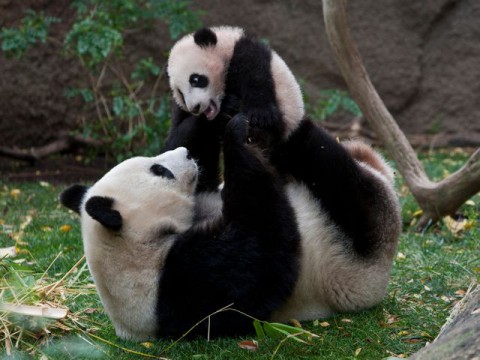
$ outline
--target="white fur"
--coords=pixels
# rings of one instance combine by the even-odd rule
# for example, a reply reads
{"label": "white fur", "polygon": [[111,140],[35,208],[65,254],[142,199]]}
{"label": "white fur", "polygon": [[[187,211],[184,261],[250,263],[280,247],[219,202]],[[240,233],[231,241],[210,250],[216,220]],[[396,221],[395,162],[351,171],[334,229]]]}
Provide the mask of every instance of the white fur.
{"label": "white fur", "polygon": [[[300,263],[300,274],[293,293],[285,304],[273,314],[272,321],[285,322],[291,319],[308,320],[327,317],[339,311],[355,311],[371,307],[381,302],[385,295],[400,230],[400,222],[393,221],[400,218],[400,207],[391,181],[380,171],[362,163],[362,169],[370,174],[379,187],[384,188],[385,198],[378,208],[372,210],[378,213],[378,218],[382,228],[378,228],[377,240],[380,247],[376,255],[368,259],[360,258],[343,245],[348,242],[343,233],[339,230],[322,209],[322,204],[315,199],[304,185],[292,183],[287,186],[288,195],[295,212],[302,241],[302,247]],[[389,173],[391,170],[382,159],[382,163],[385,167],[384,172]]]}
{"label": "white fur", "polygon": [[272,56],[271,69],[272,75],[275,85],[276,98],[278,105],[286,124],[285,134],[288,136],[290,134],[298,127],[300,120],[304,118],[305,112],[303,99],[300,87],[293,74],[283,59],[274,51],[272,51]]}
{"label": "white fur", "polygon": [[[168,71],[170,83],[174,98],[178,105],[186,111],[190,112],[199,104],[201,114],[208,108],[211,100],[216,104],[217,112],[213,115],[217,116],[225,93],[226,70],[231,58],[232,58],[235,44],[243,34],[243,29],[239,28],[223,26],[212,28],[217,37],[217,43],[215,46],[201,47],[195,44],[193,34],[187,35],[178,41],[171,50],[168,61]],[[190,86],[189,77],[194,73],[204,75],[208,75],[209,81],[209,85],[205,88],[195,88]],[[183,102],[179,94],[178,89],[183,93],[186,103]]]}
{"label": "white fur", "polygon": [[[194,192],[198,170],[194,161],[186,158],[187,152],[185,148],[179,148],[153,158],[139,157],[126,160],[112,169],[89,190],[84,199],[84,203],[92,196],[106,196],[114,199],[113,209],[120,211],[123,221],[121,230],[117,233],[108,230],[88,215],[82,203],[81,216],[85,255],[103,304],[116,330],[118,336],[129,339],[142,340],[154,337],[157,324],[154,317],[161,267],[172,244],[174,236],[159,237],[162,228],[169,226],[181,232],[189,228],[193,222],[194,200]],[[172,172],[176,179],[172,180],[153,175],[149,169],[154,164],[162,164]]]}

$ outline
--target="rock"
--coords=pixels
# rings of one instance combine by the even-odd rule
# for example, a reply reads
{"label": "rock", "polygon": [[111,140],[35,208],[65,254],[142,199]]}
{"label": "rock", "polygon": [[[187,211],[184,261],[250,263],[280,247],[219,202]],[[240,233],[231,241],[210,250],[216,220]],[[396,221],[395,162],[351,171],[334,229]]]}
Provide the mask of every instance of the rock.
{"label": "rock", "polygon": [[449,318],[442,328],[436,339],[430,344],[410,357],[411,360],[443,360],[480,359],[480,286],[477,286],[475,290],[467,294],[454,308]]}

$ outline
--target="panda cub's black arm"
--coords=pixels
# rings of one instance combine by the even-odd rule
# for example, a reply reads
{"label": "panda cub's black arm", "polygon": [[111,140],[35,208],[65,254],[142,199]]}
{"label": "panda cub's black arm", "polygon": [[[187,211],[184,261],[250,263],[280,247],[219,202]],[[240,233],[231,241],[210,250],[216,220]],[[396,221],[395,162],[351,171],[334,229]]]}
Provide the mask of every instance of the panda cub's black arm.
{"label": "panda cub's black arm", "polygon": [[247,37],[243,37],[236,43],[232,58],[229,65],[226,80],[226,94],[234,94],[240,98],[242,102],[242,112],[246,113],[251,127],[266,128],[279,134],[283,133],[284,126],[276,99],[275,86],[271,71],[272,51],[268,46],[255,39]]}

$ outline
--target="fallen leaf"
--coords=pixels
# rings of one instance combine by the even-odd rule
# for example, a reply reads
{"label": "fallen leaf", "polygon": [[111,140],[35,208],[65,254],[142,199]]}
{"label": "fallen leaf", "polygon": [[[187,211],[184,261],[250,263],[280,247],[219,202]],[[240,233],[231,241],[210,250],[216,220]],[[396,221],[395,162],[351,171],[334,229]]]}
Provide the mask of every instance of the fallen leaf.
{"label": "fallen leaf", "polygon": [[460,289],[456,291],[455,290],[455,294],[463,297],[464,295],[465,297],[466,291],[464,290]]}
{"label": "fallen leaf", "polygon": [[418,343],[424,341],[420,338],[406,338],[401,340],[403,341],[401,342],[410,343]]}
{"label": "fallen leaf", "polygon": [[409,332],[405,330],[401,331],[397,334],[400,336],[404,336],[409,334]]}
{"label": "fallen leaf", "polygon": [[475,202],[474,201],[470,199],[471,200],[468,200],[464,203],[467,205],[471,206],[475,206]]}
{"label": "fallen leaf", "polygon": [[59,228],[61,232],[69,232],[72,228],[72,226],[67,224],[63,224],[65,225],[60,226],[60,228]]}
{"label": "fallen leaf", "polygon": [[387,320],[387,324],[391,324],[397,322],[398,320],[398,316],[394,315],[390,315]]}
{"label": "fallen leaf", "polygon": [[399,252],[398,251],[397,258],[398,260],[402,260],[406,259],[406,257],[403,253]]}
{"label": "fallen leaf", "polygon": [[254,340],[243,340],[245,341],[238,342],[238,346],[242,349],[248,350],[250,351],[254,351],[258,350],[258,342]]}
{"label": "fallen leaf", "polygon": [[4,248],[0,248],[0,259],[6,257],[15,257],[18,253],[18,249],[14,246],[10,247]]}
{"label": "fallen leaf", "polygon": [[354,322],[350,319],[345,318],[340,320],[342,321],[341,322],[347,323],[351,323]]}
{"label": "fallen leaf", "polygon": [[140,344],[146,348],[150,348],[153,347],[153,343],[151,342],[144,342]]}
{"label": "fallen leaf", "polygon": [[327,327],[331,325],[329,323],[325,321],[326,322],[321,322],[318,324],[322,327]]}
{"label": "fallen leaf", "polygon": [[443,294],[440,298],[445,302],[447,302],[447,303],[452,301],[452,299],[444,295]]}
{"label": "fallen leaf", "polygon": [[293,326],[298,328],[302,328],[302,326],[300,322],[298,320],[294,319],[290,319],[289,323]]}
{"label": "fallen leaf", "polygon": [[19,189],[13,189],[10,191],[10,195],[16,200],[18,199],[21,194],[21,190]]}
{"label": "fallen leaf", "polygon": [[362,348],[358,348],[355,350],[354,357],[358,357],[359,353],[360,354],[362,350]]}
{"label": "fallen leaf", "polygon": [[450,232],[454,235],[456,235],[465,230],[467,230],[472,227],[473,223],[471,225],[467,219],[462,219],[458,221],[449,216],[447,216],[443,218],[443,221],[446,226]]}
{"label": "fallen leaf", "polygon": [[415,217],[417,217],[422,215],[423,214],[423,210],[421,209],[418,210],[413,213],[414,218]]}

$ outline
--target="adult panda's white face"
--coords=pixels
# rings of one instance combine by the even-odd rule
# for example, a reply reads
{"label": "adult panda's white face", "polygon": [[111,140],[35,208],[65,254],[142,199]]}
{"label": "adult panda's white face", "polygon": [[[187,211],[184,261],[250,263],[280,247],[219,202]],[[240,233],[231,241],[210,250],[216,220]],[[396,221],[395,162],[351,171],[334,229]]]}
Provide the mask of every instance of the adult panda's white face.
{"label": "adult panda's white face", "polygon": [[188,35],[178,41],[171,50],[167,66],[170,86],[176,103],[184,110],[195,115],[205,114],[208,120],[212,120],[219,114],[222,101],[225,95],[225,78],[229,63],[232,56],[235,43],[243,34],[243,30],[239,28],[225,27],[219,27],[210,29],[202,29],[193,34]]}
{"label": "adult panda's white face", "polygon": [[169,250],[175,239],[176,234],[184,232],[192,225],[194,208],[194,191],[197,183],[198,169],[194,160],[190,158],[185,148],[178,148],[155,157],[138,157],[129,159],[116,166],[90,188],[79,185],[75,185],[65,190],[60,197],[64,205],[81,214],[82,232],[85,253],[90,270],[93,276],[101,299],[106,311],[113,323],[117,333],[121,338],[147,339],[155,336],[156,326],[154,314],[161,269]]}
{"label": "adult panda's white face", "polygon": [[[161,232],[164,226],[164,232],[175,233],[184,231],[191,223],[191,209],[194,190],[196,185],[198,169],[194,160],[189,157],[186,148],[179,148],[154,157],[137,157],[126,160],[113,168],[88,191],[86,200],[82,209],[82,223],[98,221],[100,225],[84,226],[89,231],[93,228],[99,228],[101,224],[107,230],[117,230],[131,242],[143,242],[152,232],[156,233]],[[115,223],[115,211],[121,216],[120,224]]]}

